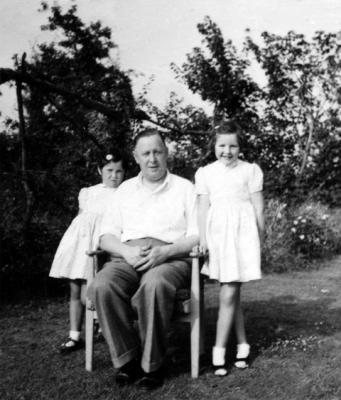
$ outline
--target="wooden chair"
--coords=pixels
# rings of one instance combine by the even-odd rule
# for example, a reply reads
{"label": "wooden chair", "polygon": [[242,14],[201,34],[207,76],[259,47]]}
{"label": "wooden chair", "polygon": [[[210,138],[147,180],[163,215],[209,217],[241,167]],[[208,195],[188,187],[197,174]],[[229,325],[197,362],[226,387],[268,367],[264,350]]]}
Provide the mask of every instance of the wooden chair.
{"label": "wooden chair", "polygon": [[[196,250],[191,253],[192,262],[191,285],[190,290],[179,290],[177,302],[180,306],[181,311],[175,312],[174,321],[190,322],[191,332],[191,374],[192,378],[198,378],[199,374],[199,365],[200,355],[204,353],[204,298],[203,281],[200,276],[200,270],[203,259],[202,255]],[[85,328],[85,366],[86,370],[91,372],[93,368],[93,352],[94,322],[97,317],[94,305],[91,300],[87,298],[86,303]],[[99,257],[105,253],[101,250],[89,252],[87,253],[93,260],[93,264],[87,282],[87,286],[90,286],[100,266]]]}

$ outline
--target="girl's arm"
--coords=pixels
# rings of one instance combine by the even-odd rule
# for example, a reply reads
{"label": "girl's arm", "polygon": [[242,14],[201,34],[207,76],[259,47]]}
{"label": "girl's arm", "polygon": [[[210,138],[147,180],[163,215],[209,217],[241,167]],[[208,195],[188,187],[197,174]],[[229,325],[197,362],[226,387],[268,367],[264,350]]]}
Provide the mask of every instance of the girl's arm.
{"label": "girl's arm", "polygon": [[264,203],[262,190],[251,194],[251,201],[253,205],[255,212],[258,230],[261,243],[263,242],[265,225],[264,220]]}
{"label": "girl's arm", "polygon": [[198,219],[199,237],[200,245],[199,243],[200,250],[201,252],[206,253],[208,248],[207,249],[206,227],[207,217],[209,206],[210,208],[209,196],[207,195],[201,194],[203,195],[198,195]]}

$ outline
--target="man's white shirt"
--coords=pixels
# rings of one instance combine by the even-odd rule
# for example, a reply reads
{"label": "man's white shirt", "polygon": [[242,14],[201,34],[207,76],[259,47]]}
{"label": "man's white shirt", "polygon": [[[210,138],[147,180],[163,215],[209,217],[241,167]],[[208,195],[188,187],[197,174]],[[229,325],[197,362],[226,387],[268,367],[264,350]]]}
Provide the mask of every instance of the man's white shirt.
{"label": "man's white shirt", "polygon": [[154,190],[152,190],[143,184],[141,172],[137,177],[132,178],[122,183],[116,191],[114,200],[107,208],[104,214],[100,231],[100,236],[106,234],[112,234],[119,238],[123,242],[130,240],[151,237],[170,243],[182,238],[198,234],[196,208],[196,197],[193,184],[189,181],[176,175],[168,173],[163,183]]}

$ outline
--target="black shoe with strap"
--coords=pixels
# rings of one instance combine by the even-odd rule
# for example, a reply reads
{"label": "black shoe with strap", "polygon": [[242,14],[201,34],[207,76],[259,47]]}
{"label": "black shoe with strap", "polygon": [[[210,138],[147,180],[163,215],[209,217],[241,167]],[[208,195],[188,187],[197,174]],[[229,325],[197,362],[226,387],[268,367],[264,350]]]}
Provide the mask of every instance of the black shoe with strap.
{"label": "black shoe with strap", "polygon": [[75,340],[70,337],[69,337],[60,345],[59,350],[61,354],[68,354],[72,352],[76,351],[85,347],[85,344],[83,340],[82,339],[76,340]]}

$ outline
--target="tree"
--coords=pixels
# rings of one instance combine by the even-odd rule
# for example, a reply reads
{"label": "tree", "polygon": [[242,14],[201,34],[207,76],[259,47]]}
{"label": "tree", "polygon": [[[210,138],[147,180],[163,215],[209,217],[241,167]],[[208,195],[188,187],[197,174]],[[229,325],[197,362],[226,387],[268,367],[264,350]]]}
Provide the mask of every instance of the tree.
{"label": "tree", "polygon": [[[291,32],[283,36],[262,32],[263,44],[256,44],[248,35],[245,40],[243,56],[238,53],[231,40],[224,41],[221,29],[207,16],[202,23],[198,24],[198,29],[203,38],[201,48],[195,47],[187,57],[187,61],[180,67],[172,65],[176,75],[186,83],[190,90],[201,95],[202,99],[211,102],[215,108],[215,118],[227,117],[236,119],[244,130],[246,142],[243,152],[249,161],[257,160],[267,172],[266,187],[274,193],[292,195],[292,189],[298,188],[303,189],[303,195],[311,188],[331,187],[338,184],[334,169],[340,166],[340,141],[337,127],[340,123],[341,78],[340,73],[341,33],[334,33],[317,32],[310,42],[302,35]],[[258,62],[267,77],[267,84],[261,89],[246,72],[252,62]],[[325,157],[332,150],[333,158]]]}
{"label": "tree", "polygon": [[321,31],[316,33],[310,42],[305,39],[304,35],[291,32],[284,36],[279,36],[265,32],[261,33],[264,43],[262,48],[249,37],[247,41],[248,49],[253,52],[268,78],[268,85],[263,92],[264,108],[264,121],[281,131],[295,137],[297,160],[295,167],[299,178],[301,178],[308,168],[315,168],[315,159],[324,146],[326,137],[321,143],[319,135],[326,136],[321,132],[326,129],[330,130],[330,134],[334,136],[333,120],[340,120],[339,106],[341,89],[341,75],[340,71],[341,61],[341,34],[327,33]]}
{"label": "tree", "polygon": [[260,160],[264,168],[269,170],[276,166],[278,171],[285,160],[285,156],[280,148],[291,149],[293,145],[292,141],[286,137],[275,134],[268,128],[263,126],[261,118],[261,102],[263,98],[263,91],[248,74],[248,69],[252,62],[245,55],[239,54],[231,40],[224,41],[222,33],[218,26],[207,16],[202,23],[198,24],[198,30],[203,37],[202,44],[204,49],[197,47],[193,49],[191,53],[187,55],[187,61],[180,67],[172,65],[177,77],[185,81],[191,91],[199,93],[203,100],[207,100],[214,105],[214,120],[227,117],[237,120],[242,127],[246,137],[243,154],[249,161]]}
{"label": "tree", "polygon": [[[24,63],[16,62],[17,71],[1,69],[0,74],[1,83],[13,78],[23,85],[23,102],[25,109],[22,120],[26,131],[25,144],[27,151],[26,169],[29,188],[33,195],[34,208],[30,214],[30,220],[25,229],[26,235],[22,237],[23,227],[22,217],[25,212],[25,204],[19,169],[21,158],[17,136],[18,124],[14,121],[8,121],[9,132],[0,136],[5,143],[4,152],[13,147],[11,163],[2,163],[6,169],[2,175],[9,178],[2,180],[2,219],[6,221],[1,243],[2,277],[8,283],[13,275],[25,277],[27,286],[46,282],[47,273],[54,251],[62,233],[75,212],[75,200],[80,187],[96,182],[95,158],[101,147],[109,151],[112,146],[125,146],[129,143],[130,119],[136,112],[129,78],[112,59],[111,50],[116,46],[111,40],[111,31],[97,22],[86,25],[77,15],[77,6],[73,6],[65,12],[58,6],[49,7],[43,3],[41,12],[49,12],[48,23],[41,28],[58,34],[53,42],[40,44],[33,49],[33,54]],[[105,105],[110,112],[102,112],[100,105]],[[91,104],[97,105],[91,111]]]}
{"label": "tree", "polygon": [[217,118],[224,116],[230,118],[232,117],[249,126],[251,123],[257,123],[257,113],[254,107],[254,102],[253,98],[258,96],[260,92],[258,86],[247,73],[247,69],[250,63],[247,59],[239,55],[231,40],[225,42],[221,30],[209,17],[205,17],[204,22],[197,25],[199,33],[203,36],[202,44],[204,48],[195,47],[190,54],[187,55],[187,62],[184,63],[181,68],[172,63],[172,67],[178,77],[184,81],[192,92],[200,94],[203,100],[207,100],[214,105],[214,113]]}

